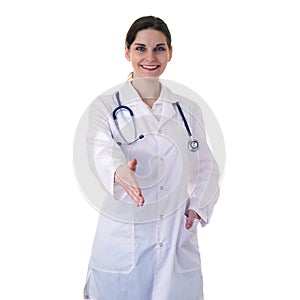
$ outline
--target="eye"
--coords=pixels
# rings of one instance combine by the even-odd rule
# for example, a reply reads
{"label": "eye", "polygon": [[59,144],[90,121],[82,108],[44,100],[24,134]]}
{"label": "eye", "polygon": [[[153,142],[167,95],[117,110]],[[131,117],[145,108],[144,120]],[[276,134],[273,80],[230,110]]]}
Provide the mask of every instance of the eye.
{"label": "eye", "polygon": [[155,51],[165,51],[165,48],[161,46],[157,47],[156,46]]}
{"label": "eye", "polygon": [[135,48],[137,49],[135,50],[140,51],[144,51],[145,49],[145,47],[139,46]]}

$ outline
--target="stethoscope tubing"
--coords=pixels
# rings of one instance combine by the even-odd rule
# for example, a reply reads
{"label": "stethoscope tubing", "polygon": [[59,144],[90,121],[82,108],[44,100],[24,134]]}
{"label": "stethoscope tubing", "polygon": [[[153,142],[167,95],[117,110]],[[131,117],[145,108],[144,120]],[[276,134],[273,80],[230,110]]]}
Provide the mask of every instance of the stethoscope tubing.
{"label": "stethoscope tubing", "polygon": [[[133,111],[127,106],[122,105],[120,99],[119,92],[120,91],[116,92],[116,98],[118,103],[118,107],[117,107],[113,110],[112,115],[114,122],[120,135],[124,141],[127,145],[131,145],[132,144],[138,140],[143,138],[145,136],[141,135],[137,138],[137,133],[134,115]],[[119,127],[117,116],[117,113],[122,110],[125,110],[129,112],[133,123],[135,134],[135,138],[132,142],[128,142],[122,133]],[[187,132],[189,137],[188,146],[189,150],[193,152],[197,151],[200,147],[199,145],[199,141],[193,138],[192,134],[179,102],[174,103],[176,104],[178,110]],[[118,142],[119,146],[122,143]]]}
{"label": "stethoscope tubing", "polygon": [[176,102],[176,105],[183,121],[187,132],[190,138],[191,136],[192,138],[192,135],[189,127],[183,112],[181,107],[179,103],[180,102]]}

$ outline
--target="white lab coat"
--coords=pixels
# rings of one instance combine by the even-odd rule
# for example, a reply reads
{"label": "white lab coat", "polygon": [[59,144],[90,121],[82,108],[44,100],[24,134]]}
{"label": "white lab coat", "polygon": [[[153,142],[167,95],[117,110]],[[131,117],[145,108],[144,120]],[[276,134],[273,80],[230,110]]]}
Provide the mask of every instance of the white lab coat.
{"label": "white lab coat", "polygon": [[[199,221],[195,219],[193,225],[188,231],[185,227],[187,210],[193,209],[200,215],[202,227],[208,223],[219,194],[218,181],[218,168],[206,141],[206,137],[200,108],[193,102],[174,94],[162,84],[160,97],[156,102],[159,108],[159,116],[155,116],[146,104],[142,101],[130,82],[126,82],[119,90],[121,103],[131,108],[135,116],[137,134],[143,134],[144,138],[129,146],[124,143],[118,132],[112,117],[112,111],[118,106],[115,94],[97,97],[90,107],[90,127],[88,135],[89,155],[90,164],[96,175],[108,191],[108,195],[101,208],[84,291],[84,298],[96,300],[203,300],[202,276],[197,234],[197,226]],[[137,207],[121,186],[114,184],[114,172],[119,165],[126,163],[134,157],[138,160],[136,175],[145,199],[145,206]],[[179,102],[194,137],[200,141],[200,151],[190,152],[187,147],[188,135],[175,103]],[[134,139],[132,122],[127,113],[118,113],[119,125],[130,142]],[[120,147],[116,142],[123,142]]]}

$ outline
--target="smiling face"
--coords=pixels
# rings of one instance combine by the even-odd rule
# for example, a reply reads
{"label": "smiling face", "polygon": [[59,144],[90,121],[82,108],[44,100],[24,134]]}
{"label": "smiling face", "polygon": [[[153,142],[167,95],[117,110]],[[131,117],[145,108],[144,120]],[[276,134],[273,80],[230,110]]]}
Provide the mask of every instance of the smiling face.
{"label": "smiling face", "polygon": [[126,45],[125,48],[125,55],[128,61],[132,62],[133,70],[133,78],[159,77],[163,73],[166,67],[172,56],[172,47],[170,50],[167,44],[166,36],[160,31],[152,29],[146,29],[138,32],[134,41],[131,45],[129,50]]}

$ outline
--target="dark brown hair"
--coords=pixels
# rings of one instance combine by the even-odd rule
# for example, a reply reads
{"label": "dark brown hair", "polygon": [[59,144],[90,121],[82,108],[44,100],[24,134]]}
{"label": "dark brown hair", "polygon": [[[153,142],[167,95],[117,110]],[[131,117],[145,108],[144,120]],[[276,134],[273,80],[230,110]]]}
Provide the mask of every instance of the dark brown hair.
{"label": "dark brown hair", "polygon": [[161,31],[166,37],[168,47],[171,48],[171,35],[167,25],[166,24],[162,19],[152,16],[145,16],[136,20],[131,26],[126,36],[126,42],[125,42],[128,49],[130,49],[131,44],[133,43],[135,39],[138,32],[142,30],[149,29],[153,29],[159,31]]}

